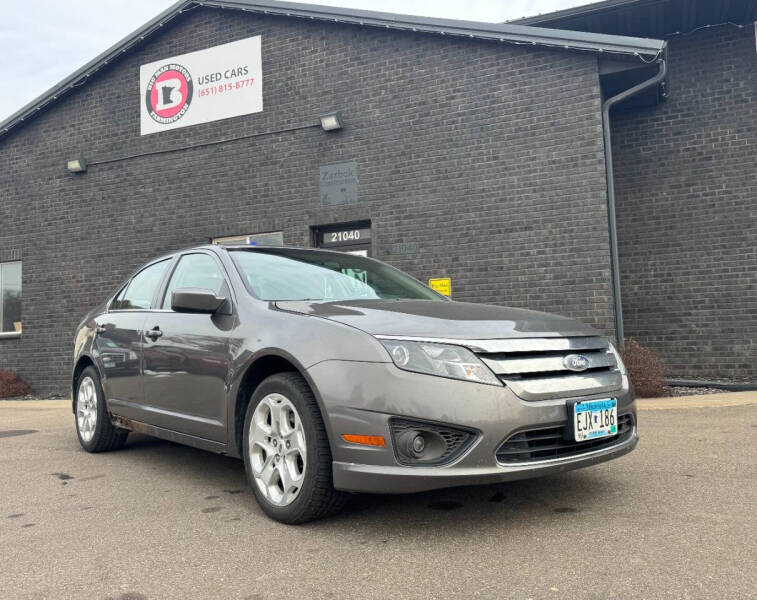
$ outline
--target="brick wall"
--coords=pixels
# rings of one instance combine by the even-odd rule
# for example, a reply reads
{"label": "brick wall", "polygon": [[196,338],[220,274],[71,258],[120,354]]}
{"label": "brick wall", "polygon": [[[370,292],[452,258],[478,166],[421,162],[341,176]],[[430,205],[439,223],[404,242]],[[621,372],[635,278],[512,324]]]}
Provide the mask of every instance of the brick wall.
{"label": "brick wall", "polygon": [[627,334],[660,351],[670,364],[672,376],[757,380],[757,80],[757,55],[752,25],[743,28],[719,27],[670,40],[669,100],[657,107],[614,116],[613,131],[624,320]]}
{"label": "brick wall", "polygon": [[[15,226],[0,230],[0,247],[21,245],[24,263],[24,334],[21,343],[0,341],[0,365],[20,364],[22,374],[41,394],[67,389],[73,331],[85,312],[103,299],[140,263],[160,252],[207,241],[209,237],[283,229],[286,243],[310,245],[311,226],[371,219],[375,254],[418,277],[452,276],[454,298],[553,311],[580,318],[610,334],[613,320],[608,252],[604,167],[597,60],[591,53],[579,53],[207,9],[196,9],[22,128],[0,141],[0,210]],[[258,34],[263,35],[264,113],[139,137],[138,65]],[[313,123],[319,113],[341,109],[346,128],[332,135],[315,128],[94,166],[84,175],[66,173],[65,160],[80,155],[92,161]],[[319,205],[319,166],[353,158],[358,163],[359,204],[324,208]],[[418,243],[419,254],[394,256],[388,253],[392,244]]]}

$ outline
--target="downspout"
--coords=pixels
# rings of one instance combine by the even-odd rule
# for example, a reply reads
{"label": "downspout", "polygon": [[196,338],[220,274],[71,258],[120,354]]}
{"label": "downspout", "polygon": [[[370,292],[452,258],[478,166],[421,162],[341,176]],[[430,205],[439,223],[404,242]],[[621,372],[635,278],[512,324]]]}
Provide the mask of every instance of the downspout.
{"label": "downspout", "polygon": [[616,338],[618,346],[622,348],[624,344],[624,334],[618,251],[614,175],[613,168],[610,111],[615,105],[664,80],[667,72],[667,43],[658,61],[659,67],[658,73],[653,77],[638,84],[604,101],[602,114],[604,137],[604,148],[606,172],[610,251],[610,258],[613,288]]}

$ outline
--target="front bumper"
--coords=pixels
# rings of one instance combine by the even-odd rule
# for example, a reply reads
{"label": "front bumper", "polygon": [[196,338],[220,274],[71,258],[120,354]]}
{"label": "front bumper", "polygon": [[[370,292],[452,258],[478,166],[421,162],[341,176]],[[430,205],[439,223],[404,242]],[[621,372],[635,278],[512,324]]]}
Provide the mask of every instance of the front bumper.
{"label": "front bumper", "polygon": [[[568,418],[566,403],[572,398],[531,402],[520,399],[508,388],[454,380],[402,371],[390,363],[326,361],[309,368],[308,372],[318,392],[331,442],[334,486],[340,490],[375,493],[408,493],[462,485],[482,484],[530,478],[589,466],[621,456],[633,450],[638,441],[635,424],[630,436],[615,444],[575,456],[504,465],[497,462],[495,454],[502,442],[517,431],[558,426],[566,423]],[[388,421],[394,416],[446,424],[475,430],[479,433],[471,447],[451,463],[443,466],[402,466],[396,458]],[[636,407],[633,394],[624,378],[623,389],[581,399],[616,397],[618,402],[618,415],[632,414],[636,423]],[[342,434],[381,435],[387,440],[387,447],[360,446],[343,441]]]}

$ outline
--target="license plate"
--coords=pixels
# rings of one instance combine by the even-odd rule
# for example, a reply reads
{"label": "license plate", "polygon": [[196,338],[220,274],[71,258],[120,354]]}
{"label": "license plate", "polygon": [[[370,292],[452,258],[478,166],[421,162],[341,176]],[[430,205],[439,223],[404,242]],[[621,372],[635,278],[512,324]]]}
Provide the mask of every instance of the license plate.
{"label": "license plate", "polygon": [[610,436],[617,434],[617,398],[578,402],[573,405],[574,436],[576,441],[585,441]]}

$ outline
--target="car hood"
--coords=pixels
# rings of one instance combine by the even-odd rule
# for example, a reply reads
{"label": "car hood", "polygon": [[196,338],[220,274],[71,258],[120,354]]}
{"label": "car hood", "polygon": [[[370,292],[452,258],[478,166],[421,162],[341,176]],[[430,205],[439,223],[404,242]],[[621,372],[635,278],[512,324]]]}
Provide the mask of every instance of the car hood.
{"label": "car hood", "polygon": [[274,304],[280,310],[304,314],[339,322],[357,328],[374,335],[403,336],[458,339],[497,339],[510,338],[587,336],[600,335],[595,329],[578,321],[552,314],[522,309],[452,301],[446,302],[418,300],[356,300],[352,301],[322,302],[300,301],[279,301]]}

